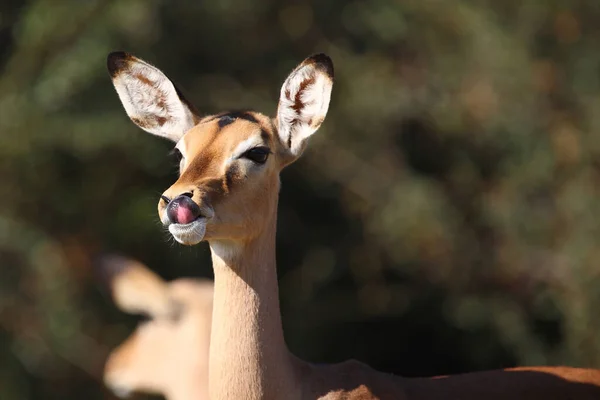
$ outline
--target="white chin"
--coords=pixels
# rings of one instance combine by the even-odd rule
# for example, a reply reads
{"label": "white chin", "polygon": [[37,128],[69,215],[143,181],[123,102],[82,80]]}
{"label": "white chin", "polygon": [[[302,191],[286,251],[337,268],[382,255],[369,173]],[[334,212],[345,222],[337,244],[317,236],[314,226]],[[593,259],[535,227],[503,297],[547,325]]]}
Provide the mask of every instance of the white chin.
{"label": "white chin", "polygon": [[194,245],[202,241],[204,237],[206,230],[206,218],[200,218],[188,224],[170,224],[168,228],[170,233],[172,234],[176,241],[184,245]]}

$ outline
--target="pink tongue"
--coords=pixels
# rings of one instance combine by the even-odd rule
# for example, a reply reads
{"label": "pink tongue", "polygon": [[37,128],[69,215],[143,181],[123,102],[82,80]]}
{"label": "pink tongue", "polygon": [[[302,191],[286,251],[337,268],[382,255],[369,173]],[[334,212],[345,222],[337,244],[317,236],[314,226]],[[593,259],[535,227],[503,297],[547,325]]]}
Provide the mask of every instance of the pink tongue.
{"label": "pink tongue", "polygon": [[178,223],[183,224],[187,224],[193,221],[194,220],[194,216],[190,209],[186,208],[188,207],[183,207],[179,206],[176,210],[176,215]]}

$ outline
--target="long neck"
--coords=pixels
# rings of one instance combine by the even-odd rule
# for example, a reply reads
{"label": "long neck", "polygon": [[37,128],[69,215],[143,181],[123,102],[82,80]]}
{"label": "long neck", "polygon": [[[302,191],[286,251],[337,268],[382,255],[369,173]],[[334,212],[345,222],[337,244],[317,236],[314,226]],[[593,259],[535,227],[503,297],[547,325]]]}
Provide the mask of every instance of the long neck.
{"label": "long neck", "polygon": [[210,352],[209,384],[211,399],[267,399],[289,398],[290,393],[297,393],[291,358],[284,341],[279,304],[275,256],[276,209],[268,220],[268,227],[257,237],[248,242],[216,241],[210,242],[215,278],[214,302]]}

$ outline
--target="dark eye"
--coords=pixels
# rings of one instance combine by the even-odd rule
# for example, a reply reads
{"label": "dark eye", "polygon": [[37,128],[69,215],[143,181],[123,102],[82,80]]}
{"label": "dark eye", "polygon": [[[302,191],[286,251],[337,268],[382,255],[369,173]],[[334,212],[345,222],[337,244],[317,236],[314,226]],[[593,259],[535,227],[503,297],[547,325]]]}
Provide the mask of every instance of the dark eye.
{"label": "dark eye", "polygon": [[243,153],[241,157],[249,159],[254,162],[260,164],[264,164],[266,161],[270,153],[270,148],[262,146],[260,147],[255,147]]}
{"label": "dark eye", "polygon": [[170,151],[170,156],[172,156],[175,160],[178,163],[182,160],[183,156],[179,149],[177,148],[172,148],[174,149]]}

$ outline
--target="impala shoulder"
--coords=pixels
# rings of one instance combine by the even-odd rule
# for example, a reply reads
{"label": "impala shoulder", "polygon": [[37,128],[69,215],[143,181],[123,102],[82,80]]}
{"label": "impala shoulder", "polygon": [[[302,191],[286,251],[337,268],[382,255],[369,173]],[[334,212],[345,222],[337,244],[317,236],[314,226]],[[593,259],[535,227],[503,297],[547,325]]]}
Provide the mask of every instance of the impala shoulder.
{"label": "impala shoulder", "polygon": [[316,398],[326,400],[404,400],[407,398],[403,389],[403,378],[389,374],[377,371],[365,364],[356,360],[350,360],[337,364],[319,367],[326,370],[324,376],[330,377],[326,380],[329,385],[321,391],[321,395]]}

